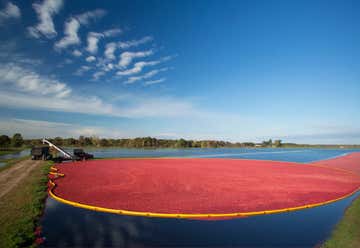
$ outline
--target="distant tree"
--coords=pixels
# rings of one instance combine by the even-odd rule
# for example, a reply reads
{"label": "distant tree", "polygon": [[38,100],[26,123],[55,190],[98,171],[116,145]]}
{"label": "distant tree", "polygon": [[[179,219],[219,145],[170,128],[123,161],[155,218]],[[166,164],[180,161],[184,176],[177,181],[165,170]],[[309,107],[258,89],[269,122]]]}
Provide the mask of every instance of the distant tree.
{"label": "distant tree", "polygon": [[272,146],[272,139],[267,140],[269,141],[264,141],[263,140],[262,145],[266,147],[267,146]]}
{"label": "distant tree", "polygon": [[55,137],[53,141],[55,145],[62,146],[63,144],[63,138],[59,137]]}
{"label": "distant tree", "polygon": [[80,135],[78,141],[80,146],[85,146],[85,138],[82,134],[81,137]]}
{"label": "distant tree", "polygon": [[103,138],[104,139],[100,139],[99,144],[102,148],[103,147],[108,146],[109,142],[108,144],[108,140]]}
{"label": "distant tree", "polygon": [[251,142],[246,142],[242,143],[243,146],[248,147],[254,147],[255,145],[255,143]]}
{"label": "distant tree", "polygon": [[176,148],[184,148],[189,147],[188,144],[188,142],[186,140],[182,139],[181,139],[177,141],[176,144]]}
{"label": "distant tree", "polygon": [[1,148],[5,148],[9,147],[11,143],[11,139],[6,135],[1,135],[0,138],[0,146]]}
{"label": "distant tree", "polygon": [[76,146],[77,144],[77,140],[73,138],[68,138],[63,140],[63,145],[66,146]]}
{"label": "distant tree", "polygon": [[30,141],[30,145],[33,146],[38,146],[42,144],[42,140],[40,139],[33,139]]}
{"label": "distant tree", "polygon": [[281,147],[282,145],[282,141],[280,140],[275,140],[274,142],[274,146],[277,147]]}
{"label": "distant tree", "polygon": [[12,138],[11,141],[11,145],[14,147],[21,147],[24,143],[24,141],[22,135],[19,133],[15,133]]}
{"label": "distant tree", "polygon": [[80,137],[79,135],[79,139],[78,142],[79,140],[79,145],[82,146],[89,146],[93,145],[92,140],[92,138],[90,137],[86,137],[81,135]]}
{"label": "distant tree", "polygon": [[96,146],[101,146],[99,137],[95,136],[92,136],[91,139],[92,144]]}
{"label": "distant tree", "polygon": [[84,144],[85,146],[89,146],[93,145],[91,137],[85,137],[84,140]]}

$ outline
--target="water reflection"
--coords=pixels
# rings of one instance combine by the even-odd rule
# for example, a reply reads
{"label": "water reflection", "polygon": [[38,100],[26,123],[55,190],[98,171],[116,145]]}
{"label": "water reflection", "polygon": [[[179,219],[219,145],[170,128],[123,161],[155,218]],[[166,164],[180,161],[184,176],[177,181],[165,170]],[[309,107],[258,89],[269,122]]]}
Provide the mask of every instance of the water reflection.
{"label": "water reflection", "polygon": [[47,209],[43,218],[42,223],[46,240],[44,247],[167,247],[222,247],[226,246],[249,247],[313,247],[325,239],[330,233],[332,228],[340,219],[345,209],[355,197],[360,195],[359,193],[349,198],[326,206],[294,212],[238,219],[218,221],[210,221],[165,219],[123,216],[96,212],[65,205],[50,198],[47,202]]}

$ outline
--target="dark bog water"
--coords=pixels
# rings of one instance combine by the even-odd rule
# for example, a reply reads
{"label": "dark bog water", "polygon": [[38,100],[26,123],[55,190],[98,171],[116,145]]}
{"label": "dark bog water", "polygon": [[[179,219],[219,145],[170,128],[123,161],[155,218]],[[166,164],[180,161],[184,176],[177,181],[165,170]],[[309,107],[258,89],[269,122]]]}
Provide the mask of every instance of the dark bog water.
{"label": "dark bog water", "polygon": [[8,159],[19,158],[29,155],[30,155],[30,150],[28,149],[27,149],[14,153],[3,155],[0,156],[0,160],[4,160]]}
{"label": "dark bog water", "polygon": [[[208,221],[150,218],[124,216],[95,212],[66,205],[58,202],[50,198],[47,200],[45,212],[41,224],[43,228],[43,234],[46,238],[44,247],[194,247],[313,247],[320,243],[328,237],[333,227],[341,218],[346,208],[358,194],[338,202],[320,207],[293,212],[237,219],[217,221]],[[301,162],[308,162],[337,156],[356,150],[326,150],[314,149],[310,150],[288,149],[188,149],[130,150],[107,149],[90,151],[97,157],[149,157],[172,156],[242,158],[275,160]]]}

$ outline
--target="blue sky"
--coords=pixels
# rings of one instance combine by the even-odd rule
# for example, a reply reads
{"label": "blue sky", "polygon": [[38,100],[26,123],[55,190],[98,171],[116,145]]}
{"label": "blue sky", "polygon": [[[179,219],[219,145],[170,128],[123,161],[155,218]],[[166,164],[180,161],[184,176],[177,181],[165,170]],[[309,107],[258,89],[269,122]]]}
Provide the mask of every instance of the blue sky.
{"label": "blue sky", "polygon": [[189,1],[70,1],[61,0],[17,1],[0,1],[0,133],[12,134],[19,131],[26,137],[42,137],[92,135],[103,137],[126,137],[149,136],[161,138],[214,139],[244,142],[280,138],[286,142],[309,143],[338,143],[349,144],[360,143],[360,69],[360,3],[356,1]]}

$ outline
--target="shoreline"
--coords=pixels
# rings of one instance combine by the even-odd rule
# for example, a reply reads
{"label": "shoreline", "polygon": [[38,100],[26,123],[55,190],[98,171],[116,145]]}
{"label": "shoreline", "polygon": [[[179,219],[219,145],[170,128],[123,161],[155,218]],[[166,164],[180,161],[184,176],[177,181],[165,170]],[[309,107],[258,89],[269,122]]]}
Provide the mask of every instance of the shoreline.
{"label": "shoreline", "polygon": [[327,240],[323,242],[320,248],[336,248],[340,247],[345,248],[355,248],[360,247],[360,196],[358,196],[346,209],[343,216],[340,220],[334,227],[330,235]]}

